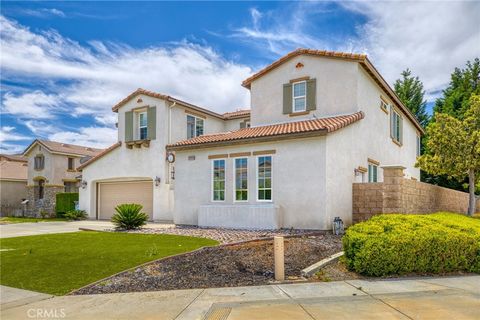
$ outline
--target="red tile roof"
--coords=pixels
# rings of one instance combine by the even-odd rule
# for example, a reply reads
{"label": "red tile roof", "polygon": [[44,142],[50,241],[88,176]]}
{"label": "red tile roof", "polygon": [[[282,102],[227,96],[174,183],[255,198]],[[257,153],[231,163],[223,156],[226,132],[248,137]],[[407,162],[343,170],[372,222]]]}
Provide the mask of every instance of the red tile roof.
{"label": "red tile roof", "polygon": [[250,109],[245,109],[241,110],[237,110],[232,112],[227,112],[223,114],[224,119],[227,120],[239,118],[250,117]]}
{"label": "red tile roof", "polygon": [[315,119],[271,125],[246,128],[231,132],[227,132],[204,135],[194,138],[177,142],[166,147],[171,150],[192,148],[225,143],[227,142],[231,143],[257,139],[271,138],[275,139],[281,136],[288,136],[303,135],[309,133],[325,134],[338,130],[364,118],[364,113],[360,111],[354,114]]}
{"label": "red tile roof", "polygon": [[121,141],[120,141],[105,149],[100,153],[94,157],[90,159],[78,167],[77,166],[77,170],[81,170],[92,163],[101,158],[110,152],[117,148],[121,146]]}

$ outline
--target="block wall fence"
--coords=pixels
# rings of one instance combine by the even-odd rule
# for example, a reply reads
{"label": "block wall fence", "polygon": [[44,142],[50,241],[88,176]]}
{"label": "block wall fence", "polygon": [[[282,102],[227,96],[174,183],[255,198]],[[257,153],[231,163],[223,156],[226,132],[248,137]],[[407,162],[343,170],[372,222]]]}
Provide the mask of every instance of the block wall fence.
{"label": "block wall fence", "polygon": [[[462,213],[467,213],[468,207],[468,193],[454,190],[410,179],[404,178],[404,167],[398,166],[388,166],[383,167],[384,181],[379,183],[353,183],[353,223],[361,222],[368,219],[374,215],[384,213],[431,213],[440,211],[444,211]],[[480,212],[480,201],[477,196],[476,212]]]}

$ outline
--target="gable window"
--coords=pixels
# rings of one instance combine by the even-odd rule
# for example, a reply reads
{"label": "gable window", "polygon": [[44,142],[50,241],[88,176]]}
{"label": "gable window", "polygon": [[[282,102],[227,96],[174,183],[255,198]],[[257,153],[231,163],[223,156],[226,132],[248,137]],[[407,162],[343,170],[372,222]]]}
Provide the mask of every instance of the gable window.
{"label": "gable window", "polygon": [[235,201],[248,201],[248,158],[236,158],[235,161]]}
{"label": "gable window", "polygon": [[67,161],[68,161],[68,170],[72,170],[76,169],[74,167],[74,158],[70,158],[70,156]]}
{"label": "gable window", "polygon": [[138,126],[139,130],[138,134],[139,140],[143,140],[147,139],[148,128],[147,113],[148,112],[142,112],[138,114]]}
{"label": "gable window", "polygon": [[369,183],[374,182],[378,182],[378,166],[372,163],[369,163],[368,166],[368,181]]}
{"label": "gable window", "polygon": [[257,201],[272,201],[272,156],[261,156],[257,158]]}
{"label": "gable window", "polygon": [[200,136],[204,134],[204,121],[202,118],[194,117],[196,116],[187,115],[187,139],[189,139]]}
{"label": "gable window", "polygon": [[306,81],[300,81],[302,82],[297,82],[293,83],[293,112],[299,112],[306,111]]}
{"label": "gable window", "polygon": [[225,159],[220,159],[218,160],[213,160],[212,164],[213,168],[212,173],[212,201],[225,201]]}
{"label": "gable window", "polygon": [[416,155],[418,158],[421,154],[421,140],[420,136],[417,135],[416,138]]}
{"label": "gable window", "polygon": [[38,155],[34,157],[34,169],[36,170],[40,170],[44,169],[44,166],[45,160],[43,155]]}
{"label": "gable window", "polygon": [[400,115],[396,110],[392,108],[391,111],[391,127],[390,125],[391,132],[391,136],[392,140],[398,144],[402,144],[403,139],[402,136],[403,119]]}
{"label": "gable window", "polygon": [[381,110],[388,114],[388,103],[381,98],[380,106]]}

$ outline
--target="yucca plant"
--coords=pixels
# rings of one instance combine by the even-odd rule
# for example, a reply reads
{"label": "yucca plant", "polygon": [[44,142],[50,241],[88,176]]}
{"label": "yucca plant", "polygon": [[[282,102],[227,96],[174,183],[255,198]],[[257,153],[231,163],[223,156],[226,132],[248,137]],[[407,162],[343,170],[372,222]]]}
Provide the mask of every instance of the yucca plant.
{"label": "yucca plant", "polygon": [[146,213],[141,212],[143,206],[139,204],[120,204],[114,209],[118,212],[113,215],[111,221],[115,225],[117,229],[123,229],[128,230],[137,229],[145,225],[149,217]]}

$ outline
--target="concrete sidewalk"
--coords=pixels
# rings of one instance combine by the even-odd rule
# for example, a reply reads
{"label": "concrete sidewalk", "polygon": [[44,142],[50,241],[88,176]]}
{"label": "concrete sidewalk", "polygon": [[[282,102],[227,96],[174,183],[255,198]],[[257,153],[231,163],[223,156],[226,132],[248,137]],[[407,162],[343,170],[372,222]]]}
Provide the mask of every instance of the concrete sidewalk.
{"label": "concrete sidewalk", "polygon": [[[84,220],[82,221],[76,221],[66,222],[62,221],[30,223],[20,223],[0,225],[0,238],[9,238],[14,237],[35,235],[59,233],[79,232],[79,228],[84,228],[101,231],[113,228],[113,224],[108,221]],[[146,228],[165,228],[172,227],[174,224],[164,223],[147,223]]]}
{"label": "concrete sidewalk", "polygon": [[322,283],[287,284],[264,286],[183,290],[137,293],[56,297],[17,307],[5,308],[1,312],[2,319],[13,319],[40,318],[47,313],[56,315],[66,319],[229,319],[366,319],[480,319],[480,276],[466,276],[445,278],[422,278],[406,280],[394,280],[372,281],[357,280]]}

